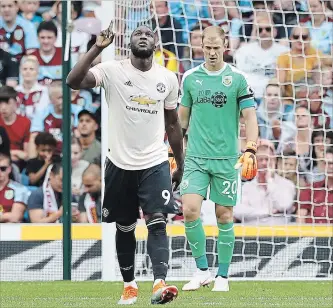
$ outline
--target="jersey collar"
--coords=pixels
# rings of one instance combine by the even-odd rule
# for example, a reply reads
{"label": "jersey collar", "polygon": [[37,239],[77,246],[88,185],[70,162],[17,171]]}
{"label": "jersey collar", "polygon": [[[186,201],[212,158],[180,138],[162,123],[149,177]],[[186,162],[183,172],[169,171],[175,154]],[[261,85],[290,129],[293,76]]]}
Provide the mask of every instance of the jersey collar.
{"label": "jersey collar", "polygon": [[206,74],[213,76],[219,75],[226,69],[227,65],[227,63],[224,63],[224,66],[218,71],[210,71],[206,69],[204,65],[205,63],[205,62],[201,64],[201,67]]}

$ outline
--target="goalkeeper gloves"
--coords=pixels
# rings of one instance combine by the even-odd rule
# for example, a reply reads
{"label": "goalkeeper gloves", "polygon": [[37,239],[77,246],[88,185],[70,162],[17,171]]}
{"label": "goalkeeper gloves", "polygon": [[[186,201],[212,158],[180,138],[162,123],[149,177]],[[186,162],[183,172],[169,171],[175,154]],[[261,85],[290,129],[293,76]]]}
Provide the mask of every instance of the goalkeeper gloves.
{"label": "goalkeeper gloves", "polygon": [[239,159],[236,165],[235,164],[235,169],[239,169],[242,165],[242,169],[241,173],[242,177],[248,180],[251,180],[256,176],[258,167],[257,166],[257,162],[255,154],[256,154],[257,150],[257,146],[255,142],[247,142],[246,146],[246,150],[242,156]]}

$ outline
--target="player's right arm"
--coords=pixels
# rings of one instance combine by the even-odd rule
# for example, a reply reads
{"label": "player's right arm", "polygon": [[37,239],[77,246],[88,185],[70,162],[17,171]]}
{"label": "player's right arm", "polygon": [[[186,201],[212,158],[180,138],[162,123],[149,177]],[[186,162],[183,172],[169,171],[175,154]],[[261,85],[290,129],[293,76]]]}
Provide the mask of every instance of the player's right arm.
{"label": "player's right arm", "polygon": [[192,103],[193,105],[192,97],[189,90],[188,81],[187,76],[184,76],[181,84],[179,102],[180,102],[179,113],[180,122],[183,134],[183,138],[184,137],[188,128],[191,113]]}
{"label": "player's right arm", "polygon": [[114,38],[114,34],[112,30],[113,24],[112,20],[107,30],[103,30],[97,38],[96,42],[93,46],[76,64],[67,77],[66,84],[71,88],[76,90],[92,88],[96,87],[96,79],[93,73],[89,71],[91,65],[98,55],[101,53],[103,49],[107,47],[112,43]]}

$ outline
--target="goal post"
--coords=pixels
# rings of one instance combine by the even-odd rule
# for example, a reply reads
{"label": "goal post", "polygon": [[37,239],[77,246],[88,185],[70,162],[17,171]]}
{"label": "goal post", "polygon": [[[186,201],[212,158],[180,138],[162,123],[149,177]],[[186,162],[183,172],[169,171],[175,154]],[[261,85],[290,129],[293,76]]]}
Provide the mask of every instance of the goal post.
{"label": "goal post", "polygon": [[[333,280],[333,234],[331,225],[300,224],[293,222],[283,225],[248,225],[240,223],[235,223],[235,233],[236,237],[234,253],[230,270],[230,278],[236,280]],[[111,19],[115,19],[115,29],[116,35],[114,44],[103,52],[103,61],[110,59],[120,60],[129,56],[129,41],[131,32],[138,26],[142,24],[153,25],[153,12],[151,8],[151,0],[116,0],[112,1],[102,1],[102,24],[105,29]],[[163,31],[170,31],[172,40],[165,45],[174,45],[174,53],[178,64],[176,73],[182,74],[179,67],[185,70],[197,64],[197,60],[193,58],[194,46],[190,43],[191,33],[190,29],[199,21],[202,30],[203,23],[214,24],[210,21],[211,7],[206,3],[210,1],[201,1],[202,6],[196,5],[199,1],[191,0],[185,0],[181,1],[171,0],[167,2],[169,9],[167,15],[178,20],[182,28],[163,28]],[[184,226],[181,222],[167,225],[169,239],[170,257],[168,279],[176,281],[189,279],[195,270],[195,264],[185,237]],[[116,256],[114,240],[116,229],[113,225],[102,224],[102,281],[122,281]],[[136,259],[136,279],[143,281],[152,279],[152,269],[147,250],[147,231],[143,221],[140,221],[136,231],[137,242]],[[207,238],[207,254],[210,269],[215,273],[218,267],[216,239],[217,228],[214,224],[214,204],[208,200],[203,205],[206,217],[210,216],[204,227]],[[233,7],[234,1],[221,1],[225,10],[230,14],[235,14],[235,10],[247,14],[246,7]],[[217,22],[230,34],[242,22],[236,18],[232,24],[230,20]],[[102,132],[103,148],[103,162],[107,152],[107,134],[112,133],[103,128]],[[107,128],[107,107],[103,96],[102,109],[102,126]],[[239,42],[239,38],[229,36],[229,47],[231,56]],[[167,66],[170,59],[166,59],[162,51],[154,60]],[[154,30],[159,32],[159,38],[161,29],[157,23]],[[299,194],[295,194],[295,201],[299,201]],[[287,214],[291,218],[295,220],[295,216]],[[182,53],[182,58],[177,57]]]}

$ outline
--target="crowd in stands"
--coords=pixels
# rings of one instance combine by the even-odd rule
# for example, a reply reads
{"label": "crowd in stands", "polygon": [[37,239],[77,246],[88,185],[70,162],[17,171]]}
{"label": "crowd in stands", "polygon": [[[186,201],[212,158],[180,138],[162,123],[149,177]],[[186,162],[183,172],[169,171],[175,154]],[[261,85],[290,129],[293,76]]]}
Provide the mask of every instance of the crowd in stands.
{"label": "crowd in stands", "polygon": [[[259,171],[255,180],[242,183],[242,194],[234,213],[235,221],[250,224],[284,225],[290,223],[333,223],[333,1],[315,0],[283,0],[239,1],[216,0],[152,1],[135,0],[131,1],[115,1],[116,60],[128,57],[130,34],[141,23],[149,24],[155,30],[157,45],[154,60],[177,74],[180,83],[184,72],[204,62],[201,40],[201,30],[210,25],[219,25],[227,33],[227,48],[223,59],[243,72],[255,94],[260,137],[257,156]],[[62,138],[62,113],[63,103],[62,80],[61,1],[13,0],[1,0],[0,7],[0,222],[62,222],[62,176],[64,171],[61,164]],[[101,95],[99,89],[71,91],[72,135],[71,149],[72,163],[72,222],[101,222],[101,152],[100,133]],[[74,27],[71,37],[71,66],[75,64],[94,43],[101,28],[99,13],[101,1],[72,1],[71,11]],[[244,149],[245,139],[244,119],[240,118],[240,151]],[[180,216],[170,217],[170,221],[183,223]],[[171,152],[171,169],[175,167]],[[102,61],[99,56],[93,65]]]}

